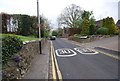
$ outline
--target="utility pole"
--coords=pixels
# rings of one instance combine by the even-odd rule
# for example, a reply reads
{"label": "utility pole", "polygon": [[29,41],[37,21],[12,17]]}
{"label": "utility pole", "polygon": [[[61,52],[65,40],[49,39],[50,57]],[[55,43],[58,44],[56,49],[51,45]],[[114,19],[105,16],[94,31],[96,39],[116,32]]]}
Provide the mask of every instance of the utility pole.
{"label": "utility pole", "polygon": [[39,38],[41,38],[41,34],[40,27],[40,21],[39,8],[39,1],[37,0],[37,13],[38,21],[39,33]]}

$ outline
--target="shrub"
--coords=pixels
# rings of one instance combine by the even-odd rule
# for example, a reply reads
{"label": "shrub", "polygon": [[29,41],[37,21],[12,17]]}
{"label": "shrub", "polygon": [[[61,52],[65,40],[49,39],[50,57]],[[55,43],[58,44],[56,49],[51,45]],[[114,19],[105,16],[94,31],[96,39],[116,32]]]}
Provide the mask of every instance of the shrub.
{"label": "shrub", "polygon": [[21,39],[15,36],[7,36],[3,38],[2,41],[2,61],[5,62],[8,60],[16,53],[22,48],[23,44],[21,40],[19,40]]}
{"label": "shrub", "polygon": [[97,29],[97,34],[107,35],[109,30],[109,29],[105,27],[101,27]]}
{"label": "shrub", "polygon": [[74,34],[74,36],[82,36],[79,34]]}
{"label": "shrub", "polygon": [[95,24],[91,24],[89,28],[89,32],[91,33],[88,34],[93,35],[95,33],[95,29],[93,28],[95,28]]}

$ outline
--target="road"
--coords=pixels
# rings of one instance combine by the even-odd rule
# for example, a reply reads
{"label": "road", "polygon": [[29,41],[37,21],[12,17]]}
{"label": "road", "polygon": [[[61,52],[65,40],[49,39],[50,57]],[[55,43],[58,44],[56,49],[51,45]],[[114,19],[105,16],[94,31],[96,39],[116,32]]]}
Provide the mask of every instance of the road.
{"label": "road", "polygon": [[118,59],[108,56],[92,49],[86,48],[79,46],[73,44],[64,40],[57,38],[57,39],[52,41],[53,47],[55,52],[55,56],[58,64],[59,69],[61,73],[62,79],[118,79]]}

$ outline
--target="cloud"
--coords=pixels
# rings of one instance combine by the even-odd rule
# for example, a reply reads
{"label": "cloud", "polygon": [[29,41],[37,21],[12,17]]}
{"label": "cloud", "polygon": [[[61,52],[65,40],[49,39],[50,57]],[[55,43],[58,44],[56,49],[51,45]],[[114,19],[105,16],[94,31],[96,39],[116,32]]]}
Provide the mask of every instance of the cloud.
{"label": "cloud", "polygon": [[[58,16],[62,11],[64,8],[71,4],[75,4],[81,7],[86,10],[93,11],[95,18],[98,20],[103,18],[109,16],[113,17],[115,20],[116,22],[117,20],[118,14],[117,16],[118,10],[117,12],[118,8],[117,5],[119,0],[39,0],[40,15],[41,14],[42,14],[51,21],[54,25],[54,27],[57,27],[56,20]],[[16,14],[24,14],[33,15],[37,15],[37,0],[0,0],[0,12],[5,12],[11,14],[15,13]]]}

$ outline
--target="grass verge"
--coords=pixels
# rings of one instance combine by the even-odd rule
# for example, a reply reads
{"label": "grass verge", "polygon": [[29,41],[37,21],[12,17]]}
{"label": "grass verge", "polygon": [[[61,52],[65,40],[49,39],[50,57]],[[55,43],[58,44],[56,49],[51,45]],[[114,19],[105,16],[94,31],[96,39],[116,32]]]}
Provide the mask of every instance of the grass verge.
{"label": "grass verge", "polygon": [[0,39],[1,39],[6,36],[15,36],[19,37],[22,41],[34,40],[38,40],[38,38],[32,37],[23,36],[19,35],[11,34],[0,34]]}

